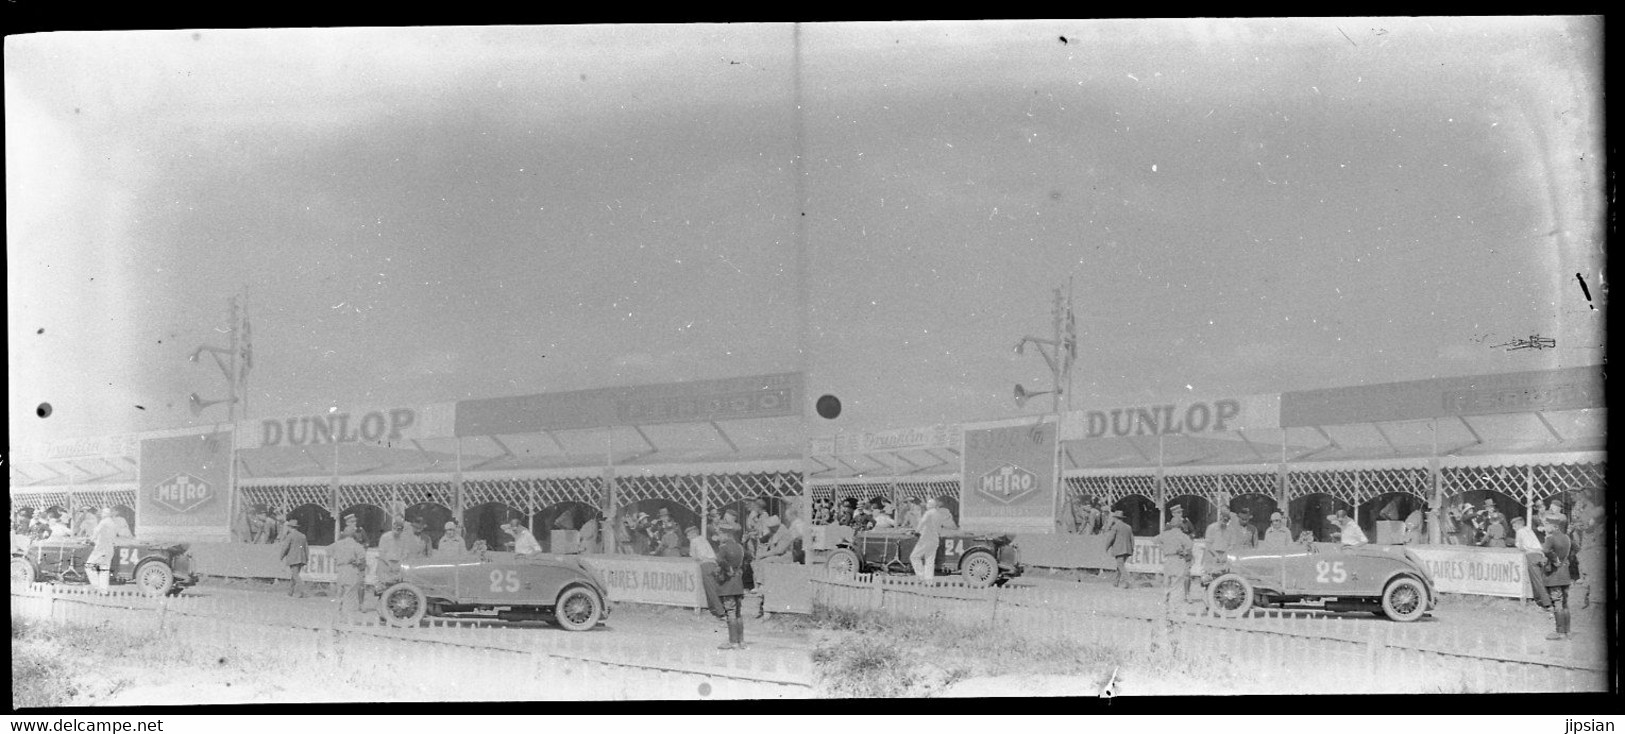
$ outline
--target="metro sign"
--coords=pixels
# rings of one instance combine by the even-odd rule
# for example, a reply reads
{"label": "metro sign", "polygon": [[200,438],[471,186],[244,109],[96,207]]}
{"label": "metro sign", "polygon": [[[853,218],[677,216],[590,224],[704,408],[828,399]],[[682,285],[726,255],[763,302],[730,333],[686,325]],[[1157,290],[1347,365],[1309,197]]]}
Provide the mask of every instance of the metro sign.
{"label": "metro sign", "polygon": [[213,487],[207,482],[190,474],[180,473],[166,480],[154,487],[152,500],[157,504],[173,512],[182,514],[191,512],[211,500],[215,494]]}
{"label": "metro sign", "polygon": [[978,488],[980,494],[989,499],[1002,504],[1011,504],[1024,498],[1038,490],[1037,476],[1032,472],[1011,464],[1006,464],[982,476]]}

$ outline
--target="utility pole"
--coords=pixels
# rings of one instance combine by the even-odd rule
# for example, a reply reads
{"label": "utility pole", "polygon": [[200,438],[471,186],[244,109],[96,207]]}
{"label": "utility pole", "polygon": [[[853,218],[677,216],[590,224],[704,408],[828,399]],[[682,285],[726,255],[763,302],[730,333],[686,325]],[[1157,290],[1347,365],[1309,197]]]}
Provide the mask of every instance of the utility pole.
{"label": "utility pole", "polygon": [[232,444],[229,453],[227,506],[228,528],[235,523],[238,511],[237,470],[237,436],[238,404],[244,404],[243,418],[246,418],[246,380],[248,371],[252,368],[252,346],[246,314],[246,292],[240,302],[238,295],[229,298],[227,318],[230,347],[224,349],[209,345],[201,345],[189,357],[190,362],[198,363],[203,352],[209,353],[227,381],[229,395],[226,399],[204,400],[196,392],[189,395],[189,407],[194,416],[198,416],[206,408],[217,403],[226,403]]}
{"label": "utility pole", "polygon": [[1069,277],[1068,293],[1064,299],[1060,288],[1054,288],[1052,311],[1052,338],[1048,339],[1024,335],[1014,348],[1017,354],[1023,354],[1028,342],[1035,345],[1051,371],[1053,390],[1030,393],[1018,383],[1013,390],[1018,408],[1030,398],[1051,393],[1056,435],[1053,459],[1054,502],[1053,513],[1057,530],[1061,525],[1061,510],[1065,484],[1063,476],[1061,443],[1059,439],[1059,430],[1063,416],[1061,399],[1064,393],[1070,409],[1071,375],[1076,359],[1076,326],[1072,311],[1071,282]]}

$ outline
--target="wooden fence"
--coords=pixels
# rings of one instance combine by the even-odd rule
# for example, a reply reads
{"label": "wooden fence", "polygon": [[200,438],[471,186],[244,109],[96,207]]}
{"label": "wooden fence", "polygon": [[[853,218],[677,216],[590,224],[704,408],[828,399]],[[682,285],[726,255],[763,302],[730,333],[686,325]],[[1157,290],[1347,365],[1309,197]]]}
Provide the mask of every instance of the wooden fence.
{"label": "wooden fence", "polygon": [[1149,604],[1146,599],[1049,587],[969,588],[954,580],[929,582],[907,577],[862,575],[848,579],[814,578],[814,604],[837,609],[882,611],[925,621],[941,620],[973,629],[1003,628],[1031,637],[1064,639],[1101,646],[1172,649],[1185,659],[1218,662],[1286,693],[1313,691],[1339,693],[1607,691],[1607,664],[1600,651],[1568,644],[1546,644],[1462,626],[1442,630],[1436,622],[1393,623],[1342,615],[1258,609],[1245,618],[1227,619]]}
{"label": "wooden fence", "polygon": [[756,648],[743,653],[680,645],[660,646],[616,637],[612,631],[511,630],[476,621],[432,619],[414,630],[383,626],[374,615],[357,616],[358,624],[313,624],[288,621],[287,610],[255,604],[250,598],[183,596],[156,599],[118,588],[104,595],[86,587],[34,584],[12,587],[12,613],[29,619],[84,626],[108,625],[131,634],[155,635],[225,655],[240,650],[289,656],[314,674],[381,680],[404,700],[511,699],[518,697],[529,700],[608,699],[798,698],[811,695],[812,666],[806,652]]}

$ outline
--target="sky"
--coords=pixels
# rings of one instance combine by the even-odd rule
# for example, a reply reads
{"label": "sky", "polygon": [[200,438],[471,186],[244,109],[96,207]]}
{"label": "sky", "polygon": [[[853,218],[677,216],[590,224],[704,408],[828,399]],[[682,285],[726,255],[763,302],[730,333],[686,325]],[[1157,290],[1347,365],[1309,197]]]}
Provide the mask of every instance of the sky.
{"label": "sky", "polygon": [[[841,417],[807,419],[811,435],[998,418],[1044,410],[1045,400],[1015,407],[1012,386],[1051,387],[1043,359],[1011,350],[1021,335],[1048,336],[1052,288],[1071,288],[1082,342],[1072,398],[1076,408],[1602,363],[1602,26],[1591,19],[1317,19],[802,24],[784,24],[161,31],[11,35],[5,45],[9,422],[14,443],[196,425],[185,396],[223,397],[219,371],[186,359],[200,344],[225,345],[226,299],[244,294],[255,340],[248,412],[259,417],[805,370],[809,397],[839,396]],[[1507,351],[1505,342],[1538,334],[1557,339],[1557,349]]]}

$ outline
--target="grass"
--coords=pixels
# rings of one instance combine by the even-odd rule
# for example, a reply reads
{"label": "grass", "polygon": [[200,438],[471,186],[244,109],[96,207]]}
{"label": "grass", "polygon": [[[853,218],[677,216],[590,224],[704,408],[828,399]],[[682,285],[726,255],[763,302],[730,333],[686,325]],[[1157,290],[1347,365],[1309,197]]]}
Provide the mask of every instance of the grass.
{"label": "grass", "polygon": [[818,605],[808,623],[819,632],[813,658],[822,692],[829,696],[875,698],[931,696],[963,679],[1012,675],[1051,675],[1079,677],[1102,685],[1115,669],[1132,668],[1143,674],[1203,674],[1214,662],[1170,657],[1153,642],[1141,640],[1114,644],[1091,644],[1057,637],[1028,635],[1006,628],[962,625],[936,617],[924,619],[902,617],[886,612],[837,608]]}
{"label": "grass", "polygon": [[38,626],[13,613],[11,639],[13,694],[13,709],[53,707],[65,705],[76,694],[69,668],[56,656],[50,654],[46,646],[34,643],[39,634]]}
{"label": "grass", "polygon": [[207,671],[220,675],[251,673],[256,675],[290,668],[297,663],[265,653],[236,650],[225,652],[180,642],[169,636],[133,634],[110,625],[88,625],[28,620],[13,613],[12,622],[13,709],[93,704],[117,693],[135,681],[101,674],[117,666],[139,665],[142,669],[157,674]]}

